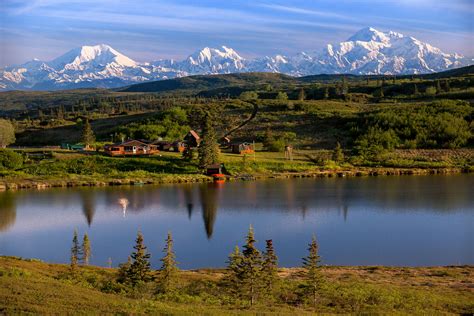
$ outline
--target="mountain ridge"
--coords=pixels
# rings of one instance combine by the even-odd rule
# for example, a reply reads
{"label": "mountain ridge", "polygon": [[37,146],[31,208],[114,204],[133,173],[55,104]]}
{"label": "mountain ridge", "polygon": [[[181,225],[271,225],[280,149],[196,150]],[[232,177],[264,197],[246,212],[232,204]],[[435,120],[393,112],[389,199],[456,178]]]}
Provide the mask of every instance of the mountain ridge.
{"label": "mountain ridge", "polygon": [[138,83],[196,75],[260,72],[280,73],[297,77],[322,74],[395,75],[433,73],[473,64],[471,60],[455,53],[448,54],[429,44],[393,31],[381,32],[369,26],[357,32],[345,41],[337,43],[330,43],[313,53],[301,52],[293,56],[278,55],[246,59],[233,49],[226,46],[215,48],[207,47],[196,51],[185,59],[180,61],[165,59],[143,63],[137,62],[105,44],[75,48],[49,62],[33,60],[17,66],[6,67],[0,70],[0,90],[51,90],[94,87],[115,88]]}

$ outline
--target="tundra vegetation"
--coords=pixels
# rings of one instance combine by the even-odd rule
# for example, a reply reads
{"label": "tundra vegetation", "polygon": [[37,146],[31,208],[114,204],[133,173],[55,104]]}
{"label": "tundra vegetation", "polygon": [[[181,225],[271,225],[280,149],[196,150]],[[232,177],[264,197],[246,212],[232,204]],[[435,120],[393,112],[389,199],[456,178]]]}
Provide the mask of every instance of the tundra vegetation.
{"label": "tundra vegetation", "polygon": [[151,269],[150,259],[152,255],[145,245],[144,236],[139,232],[132,252],[127,261],[116,268],[105,268],[88,265],[85,258],[89,253],[92,241],[79,245],[78,231],[74,231],[70,265],[44,263],[39,260],[13,257],[0,257],[0,310],[7,314],[27,313],[60,314],[91,313],[95,314],[110,313],[140,314],[144,313],[176,315],[206,314],[210,315],[274,313],[281,315],[324,313],[467,314],[472,313],[474,296],[472,289],[474,277],[474,268],[470,266],[418,268],[369,266],[365,267],[342,267],[320,265],[319,246],[314,236],[308,246],[308,250],[300,268],[282,268],[278,266],[277,250],[271,240],[267,240],[265,250],[261,252],[251,226],[242,246],[243,251],[237,246],[229,256],[227,268],[221,269],[179,270],[175,250],[171,233],[167,235],[159,270]]}

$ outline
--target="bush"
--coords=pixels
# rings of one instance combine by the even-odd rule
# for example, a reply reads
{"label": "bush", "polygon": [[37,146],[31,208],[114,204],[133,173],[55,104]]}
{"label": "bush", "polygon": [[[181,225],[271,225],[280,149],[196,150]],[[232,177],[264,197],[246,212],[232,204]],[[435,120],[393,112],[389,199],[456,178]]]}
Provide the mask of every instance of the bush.
{"label": "bush", "polygon": [[0,169],[10,169],[12,170],[21,168],[23,165],[23,156],[11,150],[7,149],[0,149]]}
{"label": "bush", "polygon": [[[357,126],[370,126],[357,139],[357,146],[367,148],[370,144],[366,142],[376,141],[375,147],[385,140],[389,142],[382,146],[386,149],[392,145],[394,147],[417,148],[457,148],[467,144],[472,137],[472,130],[470,126],[474,112],[473,107],[466,102],[458,101],[445,100],[421,105],[400,106],[395,108],[391,108],[369,113],[363,116],[361,121]],[[388,134],[382,133],[392,131]]]}

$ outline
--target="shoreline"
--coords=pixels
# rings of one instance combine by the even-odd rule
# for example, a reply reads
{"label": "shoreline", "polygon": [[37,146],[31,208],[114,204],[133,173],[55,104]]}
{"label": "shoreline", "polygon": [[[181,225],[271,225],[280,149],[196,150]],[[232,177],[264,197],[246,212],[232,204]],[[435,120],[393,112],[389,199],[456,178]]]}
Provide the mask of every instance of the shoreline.
{"label": "shoreline", "polygon": [[[45,179],[30,177],[7,179],[0,179],[0,191],[10,191],[30,189],[67,188],[74,187],[91,187],[149,185],[175,184],[196,183],[206,183],[213,182],[213,178],[202,174],[166,174],[161,177],[140,179],[132,178],[119,179],[115,178],[94,180],[93,177],[83,177],[79,179],[61,179],[57,178],[49,179]],[[247,174],[231,176],[226,176],[226,181],[252,181],[270,179],[314,178],[324,178],[337,177],[341,178],[350,177],[398,176],[405,175],[446,175],[466,173],[473,173],[472,168],[401,168],[379,167],[362,167],[357,168],[330,170],[325,170],[302,172],[289,172],[265,174]]]}

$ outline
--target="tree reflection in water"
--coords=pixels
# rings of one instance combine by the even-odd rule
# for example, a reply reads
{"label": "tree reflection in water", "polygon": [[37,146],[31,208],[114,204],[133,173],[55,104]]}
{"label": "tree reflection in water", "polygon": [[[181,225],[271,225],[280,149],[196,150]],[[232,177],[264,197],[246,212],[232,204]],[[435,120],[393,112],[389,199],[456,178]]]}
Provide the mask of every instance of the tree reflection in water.
{"label": "tree reflection in water", "polygon": [[208,239],[212,237],[214,225],[216,219],[218,207],[218,201],[219,193],[222,183],[209,183],[200,186],[199,189],[202,208],[202,211],[205,228]]}
{"label": "tree reflection in water", "polygon": [[95,199],[94,194],[92,190],[87,190],[89,191],[81,191],[82,209],[84,215],[86,219],[88,226],[90,227],[93,221],[93,217],[94,217],[96,211],[95,206]]}
{"label": "tree reflection in water", "polygon": [[15,223],[16,217],[16,209],[15,200],[12,193],[8,192],[0,193],[0,231],[7,231]]}

